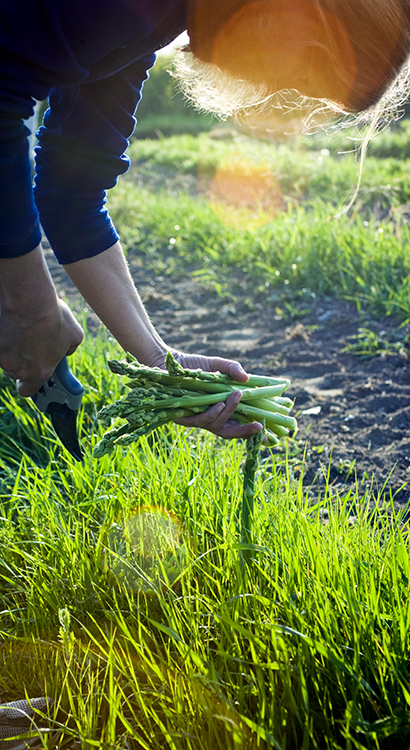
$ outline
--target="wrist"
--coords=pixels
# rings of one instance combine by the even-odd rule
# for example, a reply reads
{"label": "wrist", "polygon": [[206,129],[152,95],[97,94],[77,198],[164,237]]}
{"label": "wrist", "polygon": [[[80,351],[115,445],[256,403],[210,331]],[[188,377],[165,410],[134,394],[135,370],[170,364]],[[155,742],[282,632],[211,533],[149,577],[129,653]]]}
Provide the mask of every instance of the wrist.
{"label": "wrist", "polygon": [[140,363],[150,367],[158,367],[162,369],[164,368],[166,355],[169,349],[162,340],[157,341],[153,341],[151,347],[145,347],[145,350],[138,353],[130,350],[130,353],[136,357]]}

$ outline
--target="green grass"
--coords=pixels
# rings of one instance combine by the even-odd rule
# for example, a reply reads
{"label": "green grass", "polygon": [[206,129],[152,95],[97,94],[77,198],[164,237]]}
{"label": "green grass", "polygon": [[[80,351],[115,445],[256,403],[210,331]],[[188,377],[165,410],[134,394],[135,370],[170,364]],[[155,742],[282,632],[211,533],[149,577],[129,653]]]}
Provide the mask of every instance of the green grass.
{"label": "green grass", "polygon": [[[274,303],[281,295],[291,297],[302,293],[336,296],[356,300],[358,304],[380,314],[392,314],[400,321],[410,318],[409,292],[410,272],[407,206],[410,200],[409,160],[390,157],[382,159],[369,155],[366,161],[359,195],[351,212],[343,213],[356,186],[359,170],[354,154],[339,155],[336,149],[323,151],[321,139],[315,138],[316,150],[307,147],[308,140],[296,140],[288,144],[256,141],[240,135],[233,141],[220,141],[203,134],[197,138],[185,135],[153,141],[147,140],[133,143],[130,152],[134,166],[110,197],[110,209],[128,252],[138,251],[145,255],[145,261],[160,273],[173,274],[194,273],[225,294],[235,294],[229,286],[232,268],[240,269],[268,284]],[[246,206],[241,199],[217,197],[209,201],[209,189],[213,178],[234,164],[232,182],[244,171],[251,185],[253,177],[260,186],[268,174],[271,181],[259,200]],[[183,174],[191,176],[191,190],[181,188],[175,180]],[[394,144],[399,134],[394,130],[389,136]],[[159,184],[151,184],[159,170],[161,176]],[[168,180],[168,190],[161,189],[161,181]],[[197,180],[198,191],[192,191],[192,181]],[[407,123],[402,131],[410,141]]]}
{"label": "green grass", "polygon": [[0,409],[13,414],[1,443],[0,536],[0,689],[2,700],[46,693],[56,700],[56,726],[63,730],[63,747],[79,742],[82,747],[185,749],[232,748],[407,748],[410,713],[409,647],[410,601],[407,594],[410,576],[407,528],[386,501],[369,513],[370,490],[358,486],[342,499],[326,485],[319,501],[311,505],[284,454],[265,451],[257,479],[249,564],[242,570],[241,521],[243,444],[222,442],[208,434],[169,426],[150,439],[97,461],[90,454],[103,429],[94,416],[100,403],[118,396],[119,380],[105,367],[106,354],[115,348],[101,336],[95,347],[88,340],[74,359],[76,374],[96,390],[88,390],[81,430],[85,463],[75,463],[56,442],[32,405],[3,390]]}
{"label": "green grass", "polygon": [[[62,731],[61,747],[191,750],[275,748],[279,750],[405,750],[410,730],[410,600],[408,596],[410,565],[406,510],[397,516],[391,501],[377,499],[387,494],[359,483],[341,497],[325,480],[320,498],[312,503],[290,456],[291,443],[277,452],[264,451],[255,482],[255,501],[251,529],[243,529],[242,494],[243,443],[224,443],[209,434],[168,426],[136,445],[95,461],[91,452],[105,429],[96,418],[98,408],[121,395],[121,381],[107,368],[106,359],[121,356],[117,346],[102,333],[91,342],[90,336],[71,360],[74,372],[87,386],[79,427],[86,460],[76,464],[57,442],[51,428],[32,403],[15,396],[11,381],[0,377],[0,695],[1,701],[46,694],[55,699],[54,727]],[[319,138],[278,145],[241,138],[234,142],[186,136],[134,143],[131,148],[143,185],[132,170],[110,197],[111,209],[129,254],[141,252],[144,262],[163,274],[193,273],[225,295],[236,293],[230,282],[237,267],[263,288],[268,305],[284,297],[291,310],[298,295],[337,295],[400,319],[410,318],[407,207],[409,193],[408,162],[397,153],[398,143],[407,159],[408,127],[381,136],[378,159],[369,155],[357,204],[347,217],[334,218],[354,188],[358,170],[353,155],[338,156],[344,135],[331,145]],[[225,214],[205,194],[218,170],[232,161],[250,178],[276,172],[283,199],[274,217],[263,221],[267,205],[231,207],[225,200]],[[201,190],[188,192],[180,187],[180,176],[199,177]],[[365,330],[365,352],[384,347]],[[170,191],[156,189],[155,179],[169,183]]]}
{"label": "green grass", "polygon": [[171,61],[168,55],[159,55],[154,68],[150,70],[149,79],[145,82],[143,96],[137,111],[137,127],[134,134],[134,138],[154,138],[160,136],[168,136],[178,133],[188,133],[194,134],[208,130],[217,122],[212,116],[196,112],[193,107],[188,105],[178,88],[176,81],[167,72],[171,66]]}
{"label": "green grass", "polygon": [[278,295],[298,295],[302,292],[352,299],[380,314],[393,314],[401,320],[410,318],[409,286],[410,280],[409,230],[405,220],[376,222],[375,218],[363,219],[344,217],[333,221],[330,205],[318,201],[308,209],[303,206],[291,207],[261,228],[238,230],[223,223],[204,200],[181,195],[176,198],[167,194],[156,194],[124,184],[118,188],[113,214],[123,228],[121,234],[128,253],[135,249],[147,256],[145,262],[159,273],[170,275],[190,272],[208,283],[217,283],[227,296],[236,292],[227,282],[232,268],[246,272],[269,287],[274,302]]}

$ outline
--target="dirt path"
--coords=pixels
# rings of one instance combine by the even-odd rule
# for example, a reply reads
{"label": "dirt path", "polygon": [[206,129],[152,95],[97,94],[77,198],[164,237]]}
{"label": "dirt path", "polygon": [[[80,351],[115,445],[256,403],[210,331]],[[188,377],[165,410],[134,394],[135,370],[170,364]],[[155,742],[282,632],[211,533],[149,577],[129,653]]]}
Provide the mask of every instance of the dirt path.
{"label": "dirt path", "polygon": [[[296,316],[282,315],[268,291],[261,293],[239,274],[232,278],[231,291],[234,299],[223,298],[191,278],[157,277],[143,267],[143,258],[135,254],[129,255],[131,269],[143,300],[154,324],[169,345],[191,352],[218,354],[240,360],[248,372],[288,376],[292,381],[288,394],[294,399],[300,431],[290,443],[293,470],[296,477],[305,461],[304,483],[314,497],[322,492],[328,472],[333,487],[344,492],[357,482],[363,495],[368,487],[393,495],[396,506],[403,506],[410,497],[410,391],[410,364],[405,350],[365,360],[343,350],[362,326],[379,333],[385,331],[384,340],[393,340],[397,325],[390,319],[361,319],[354,305],[335,300],[310,300],[298,303]],[[50,251],[45,250],[57,288],[64,291],[67,301],[78,313],[85,305],[62,269],[57,266]],[[88,310],[88,323],[91,330],[99,325],[95,315]],[[400,330],[402,335],[408,332],[408,328]]]}

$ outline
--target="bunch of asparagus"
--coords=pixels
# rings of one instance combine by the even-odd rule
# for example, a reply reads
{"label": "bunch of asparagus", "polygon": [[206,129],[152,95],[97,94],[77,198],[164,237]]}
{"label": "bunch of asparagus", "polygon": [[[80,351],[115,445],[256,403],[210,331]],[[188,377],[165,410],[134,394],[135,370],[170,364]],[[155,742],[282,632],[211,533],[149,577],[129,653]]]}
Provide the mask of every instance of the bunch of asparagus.
{"label": "bunch of asparagus", "polygon": [[225,401],[231,392],[239,390],[242,396],[232,418],[241,423],[259,421],[265,425],[265,433],[268,445],[276,445],[281,438],[297,427],[296,420],[288,414],[293,405],[292,400],[281,395],[291,382],[283,378],[272,378],[251,375],[245,384],[234,381],[227,375],[183,368],[169,351],[166,358],[167,372],[158,368],[150,368],[140,364],[136,359],[127,354],[127,361],[112,360],[108,363],[111,370],[116,374],[128,376],[129,393],[123,398],[101,409],[98,415],[101,419],[125,418],[126,423],[108,430],[94,449],[94,456],[98,458],[112,451],[116,445],[128,445],[138,441],[142,435],[146,435],[158,427],[170,421],[204,411],[212,404]]}

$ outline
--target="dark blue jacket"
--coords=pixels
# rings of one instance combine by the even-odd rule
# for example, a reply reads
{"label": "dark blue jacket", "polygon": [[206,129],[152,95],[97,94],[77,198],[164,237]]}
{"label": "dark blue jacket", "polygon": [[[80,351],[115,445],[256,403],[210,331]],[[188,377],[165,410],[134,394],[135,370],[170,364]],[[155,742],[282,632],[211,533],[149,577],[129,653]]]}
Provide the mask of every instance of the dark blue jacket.
{"label": "dark blue jacket", "polygon": [[[186,28],[185,0],[0,0],[0,257],[15,257],[31,251],[39,242],[41,224],[59,261],[67,263],[97,254],[114,244],[118,236],[105,207],[105,193],[129,167],[129,160],[124,154],[135,125],[134,115],[149,68],[154,64],[156,51],[171,41]],[[35,101],[48,98],[49,107],[38,135],[35,187],[33,192],[26,126],[23,121],[31,116]]]}

